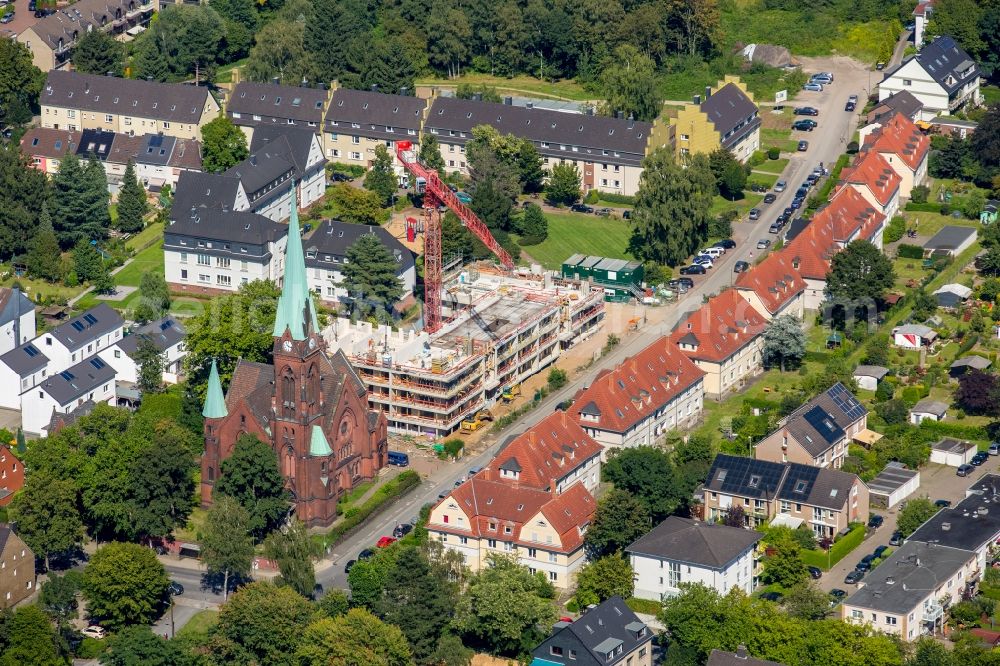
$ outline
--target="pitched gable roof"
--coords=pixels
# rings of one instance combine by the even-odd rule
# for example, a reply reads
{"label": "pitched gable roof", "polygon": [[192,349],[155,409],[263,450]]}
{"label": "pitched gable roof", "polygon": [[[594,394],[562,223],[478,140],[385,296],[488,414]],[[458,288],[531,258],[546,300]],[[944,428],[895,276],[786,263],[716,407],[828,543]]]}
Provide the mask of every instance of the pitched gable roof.
{"label": "pitched gable roof", "polygon": [[336,127],[349,128],[355,123],[369,135],[374,135],[390,139],[406,136],[408,130],[419,131],[428,101],[417,97],[342,88],[338,88],[333,94],[331,103],[323,120],[331,130]]}
{"label": "pitched gable roof", "polygon": [[738,143],[748,134],[758,128],[762,124],[758,117],[758,107],[735,83],[729,82],[702,102],[700,108],[713,124],[720,135],[722,146],[728,148]]}
{"label": "pitched gable roof", "polygon": [[846,183],[867,187],[882,206],[887,206],[897,192],[902,181],[900,176],[894,171],[881,154],[869,151],[861,153],[855,160],[853,165],[841,171],[841,180]]}
{"label": "pitched gable roof", "polygon": [[725,568],[763,537],[761,533],[751,530],[708,523],[672,515],[627,547],[626,552],[685,562],[719,570]]}
{"label": "pitched gable roof", "polygon": [[262,117],[261,121],[275,119],[291,119],[298,122],[319,124],[322,120],[323,110],[328,91],[318,88],[308,88],[267,83],[239,82],[227,100],[227,111],[231,117],[233,113],[240,114],[236,124],[247,124],[255,115]]}
{"label": "pitched gable roof", "polygon": [[919,111],[923,108],[923,104],[910,91],[903,90],[894,93],[885,99],[877,103],[869,116],[870,120],[879,121],[883,116],[899,113],[912,120],[916,117]]}
{"label": "pitched gable roof", "polygon": [[889,120],[883,123],[881,127],[867,137],[863,150],[869,150],[880,153],[890,153],[897,156],[910,170],[915,172],[927,156],[930,148],[930,139],[908,118],[901,113],[895,113]]}
{"label": "pitched gable roof", "polygon": [[650,641],[652,635],[644,623],[627,606],[621,596],[613,596],[587,612],[579,618],[569,623],[563,622],[557,624],[554,633],[533,650],[534,659],[533,664],[542,664],[546,666],[565,663],[565,657],[559,657],[560,662],[553,662],[552,648],[557,646],[572,654],[570,663],[578,663],[584,666],[604,665],[619,666],[627,659],[630,664],[635,651]]}
{"label": "pitched gable roof", "polygon": [[595,456],[600,455],[602,447],[585,432],[566,412],[560,410],[554,412],[537,424],[512,440],[498,452],[489,465],[499,479],[503,470],[518,472],[518,483],[542,490],[549,490],[552,485]]}
{"label": "pitched gable roof", "polygon": [[789,432],[812,456],[818,456],[844,438],[848,429],[864,417],[869,412],[842,383],[838,382],[794,411],[785,420],[780,429]]}
{"label": "pitched gable roof", "polygon": [[80,140],[81,133],[77,131],[60,130],[49,128],[31,128],[23,136],[20,142],[21,149],[24,154],[31,156],[39,156],[49,158],[60,158],[69,153],[75,153]]}
{"label": "pitched gable roof", "polygon": [[614,432],[626,432],[643,420],[652,416],[670,402],[700,381],[705,373],[671,343],[668,337],[662,337],[612,370],[606,370],[599,374],[590,386],[578,393],[570,413],[579,419],[580,415],[597,416],[597,421],[587,420],[586,426]]}
{"label": "pitched gable roof", "polygon": [[760,263],[740,275],[736,280],[736,288],[755,292],[770,314],[774,314],[795,297],[805,291],[805,283],[798,271],[792,267],[790,258],[783,252],[771,253]]}
{"label": "pitched gable roof", "polygon": [[100,113],[121,114],[180,123],[197,124],[211,98],[206,88],[185,84],[171,84],[132,79],[85,74],[63,70],[53,70],[47,73],[47,82],[40,96],[40,104]]}
{"label": "pitched gable roof", "polygon": [[950,94],[967,83],[979,76],[979,68],[975,62],[956,42],[952,37],[945,35],[936,38],[929,44],[925,44],[914,58],[929,75]]}
{"label": "pitched gable roof", "polygon": [[52,330],[48,333],[58,340],[68,349],[74,350],[124,325],[124,321],[119,313],[104,302]]}
{"label": "pitched gable roof", "polygon": [[670,340],[679,346],[682,352],[693,359],[714,362],[722,362],[753,341],[766,327],[766,320],[734,289],[729,289],[714,297],[694,312],[671,333]]}

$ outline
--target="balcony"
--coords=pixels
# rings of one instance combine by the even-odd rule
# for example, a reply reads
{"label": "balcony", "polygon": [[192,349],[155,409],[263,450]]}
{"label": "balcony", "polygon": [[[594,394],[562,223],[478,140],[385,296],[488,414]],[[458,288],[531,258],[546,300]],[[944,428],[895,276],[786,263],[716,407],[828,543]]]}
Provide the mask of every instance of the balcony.
{"label": "balcony", "polygon": [[931,623],[935,623],[943,617],[944,609],[942,605],[937,602],[926,605],[923,610],[922,619],[923,622]]}

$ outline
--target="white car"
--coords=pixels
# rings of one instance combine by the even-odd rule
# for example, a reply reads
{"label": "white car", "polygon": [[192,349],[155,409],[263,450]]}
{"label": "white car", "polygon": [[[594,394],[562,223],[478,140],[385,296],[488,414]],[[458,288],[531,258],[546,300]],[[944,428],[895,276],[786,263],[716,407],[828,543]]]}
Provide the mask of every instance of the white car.
{"label": "white car", "polygon": [[99,640],[103,639],[107,636],[107,632],[101,627],[97,625],[91,625],[80,632],[83,636]]}
{"label": "white car", "polygon": [[692,261],[693,264],[703,266],[706,270],[715,267],[711,257],[704,255],[700,255],[695,257]]}
{"label": "white car", "polygon": [[710,247],[702,250],[700,254],[702,255],[706,255],[714,259],[719,257],[725,254],[724,248],[718,247]]}

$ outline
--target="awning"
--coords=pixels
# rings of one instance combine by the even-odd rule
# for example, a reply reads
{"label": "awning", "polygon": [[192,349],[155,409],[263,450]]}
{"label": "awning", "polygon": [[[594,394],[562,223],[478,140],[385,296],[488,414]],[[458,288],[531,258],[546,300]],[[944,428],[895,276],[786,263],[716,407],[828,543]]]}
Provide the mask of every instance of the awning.
{"label": "awning", "polygon": [[795,530],[805,522],[802,518],[794,517],[789,514],[784,513],[780,513],[771,521],[770,526],[775,527],[788,527]]}
{"label": "awning", "polygon": [[140,34],[146,30],[146,28],[140,25],[136,25],[126,31],[127,34],[134,37]]}
{"label": "awning", "polygon": [[147,185],[147,190],[153,193],[157,193],[161,191],[165,183],[165,179],[161,178],[150,178]]}
{"label": "awning", "polygon": [[870,446],[880,440],[884,436],[881,434],[866,428],[854,435],[854,440],[866,446]]}

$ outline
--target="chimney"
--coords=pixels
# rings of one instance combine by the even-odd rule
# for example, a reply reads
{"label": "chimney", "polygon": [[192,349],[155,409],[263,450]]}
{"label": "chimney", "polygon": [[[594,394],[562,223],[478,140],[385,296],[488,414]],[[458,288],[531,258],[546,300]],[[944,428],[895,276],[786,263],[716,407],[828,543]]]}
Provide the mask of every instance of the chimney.
{"label": "chimney", "polygon": [[409,92],[409,88],[407,86],[403,86],[399,88],[399,95],[403,96],[407,96]]}
{"label": "chimney", "polygon": [[594,114],[594,109],[591,105],[586,108],[586,115],[591,116],[595,115]]}
{"label": "chimney", "polygon": [[704,99],[707,101],[710,97],[712,93],[711,87],[709,86],[705,86],[704,91]]}
{"label": "chimney", "polygon": [[114,77],[114,73],[113,71],[109,71],[105,73],[107,77]]}
{"label": "chimney", "polygon": [[309,87],[309,81],[304,76],[301,81],[301,86],[304,87]]}
{"label": "chimney", "polygon": [[512,106],[513,102],[513,100],[512,96],[506,96],[504,99],[504,104],[510,106]]}
{"label": "chimney", "polygon": [[89,81],[85,83],[85,91],[84,89],[85,94],[89,94],[90,85],[89,87]]}
{"label": "chimney", "polygon": [[153,81],[153,77],[149,75],[148,74],[146,78],[147,82],[151,82]]}
{"label": "chimney", "polygon": [[696,94],[693,98],[693,104],[697,106],[700,106],[701,102],[701,96]]}
{"label": "chimney", "polygon": [[739,644],[735,653],[735,658],[737,659],[746,661],[749,657],[746,646],[742,644]]}
{"label": "chimney", "polygon": [[272,82],[274,85],[278,85],[280,82],[280,77],[276,77],[278,76],[272,78]]}
{"label": "chimney", "polygon": [[526,104],[526,108],[531,109],[533,109],[533,102],[527,102]]}

